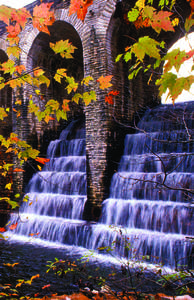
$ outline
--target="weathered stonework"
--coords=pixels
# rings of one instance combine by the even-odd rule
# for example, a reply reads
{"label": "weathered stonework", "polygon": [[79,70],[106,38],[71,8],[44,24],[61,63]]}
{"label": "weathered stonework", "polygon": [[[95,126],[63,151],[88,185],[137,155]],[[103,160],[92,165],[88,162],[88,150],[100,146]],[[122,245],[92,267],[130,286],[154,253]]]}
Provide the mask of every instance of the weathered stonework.
{"label": "weathered stonework", "polygon": [[[78,19],[76,14],[69,16],[69,1],[54,0],[56,23],[50,28],[51,36],[41,33],[29,23],[21,35],[20,45],[23,50],[21,54],[20,63],[26,66],[27,71],[31,71],[33,67],[40,65],[43,67],[56,68],[61,61],[57,62],[55,56],[49,51],[49,41],[57,41],[63,39],[69,39],[78,48],[75,66],[68,69],[78,75],[78,79],[84,76],[92,75],[95,80],[101,76],[113,75],[113,89],[121,92],[115,99],[114,105],[110,106],[105,102],[105,92],[99,89],[98,84],[95,82],[92,87],[96,90],[97,100],[86,107],[81,106],[78,108],[72,106],[72,112],[69,118],[74,118],[80,115],[85,115],[86,133],[87,175],[87,182],[88,204],[85,211],[85,218],[90,219],[97,218],[100,213],[99,207],[102,201],[108,196],[109,190],[110,177],[117,167],[117,163],[122,152],[123,142],[126,129],[122,124],[130,124],[134,119],[135,113],[139,112],[147,106],[151,106],[155,105],[159,102],[157,90],[151,85],[147,85],[148,78],[142,72],[134,81],[129,81],[127,75],[128,66],[122,62],[115,64],[115,57],[120,53],[124,52],[126,46],[131,44],[134,38],[137,40],[138,36],[134,29],[134,25],[127,24],[122,16],[134,5],[135,1],[97,0],[90,6],[84,22]],[[58,133],[59,128],[58,124],[52,121],[45,127],[43,123],[39,123],[28,111],[29,96],[34,94],[33,88],[26,86],[22,92],[23,109],[22,114],[23,118],[21,124],[17,124],[14,118],[13,128],[20,136],[40,148],[45,135]],[[53,87],[43,91],[47,94],[48,99],[59,96],[58,100],[63,99],[63,92],[53,85]],[[176,35],[167,34],[165,38],[169,47],[174,41],[174,35],[177,39],[182,35],[181,28],[178,28]],[[189,15],[189,4],[184,0],[178,0],[179,8],[184,7],[183,19]],[[1,39],[0,48],[6,53],[6,44]],[[41,3],[37,1],[27,7],[27,9],[32,10],[34,5]],[[35,101],[39,99],[34,97]]]}

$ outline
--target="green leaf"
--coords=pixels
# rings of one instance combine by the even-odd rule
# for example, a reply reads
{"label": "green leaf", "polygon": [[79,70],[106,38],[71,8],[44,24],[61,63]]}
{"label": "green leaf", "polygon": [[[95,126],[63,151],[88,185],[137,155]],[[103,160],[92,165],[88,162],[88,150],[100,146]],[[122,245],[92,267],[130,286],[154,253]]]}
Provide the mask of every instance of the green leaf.
{"label": "green leaf", "polygon": [[193,12],[191,16],[188,16],[190,17],[186,19],[185,24],[185,28],[186,32],[190,32],[189,31],[194,24],[194,17],[193,19],[194,14]]}
{"label": "green leaf", "polygon": [[8,200],[7,198],[6,202],[13,208],[11,209],[16,209],[14,208],[19,207],[19,205],[16,201]]}
{"label": "green leaf", "polygon": [[138,42],[133,45],[131,49],[131,50],[141,62],[144,58],[146,54],[151,57],[155,58],[156,59],[160,59],[160,49],[157,47],[161,44],[156,41],[148,36],[144,36],[144,37],[139,38]]}
{"label": "green leaf", "polygon": [[81,85],[83,85],[83,84],[87,86],[89,85],[89,82],[94,80],[95,79],[91,76],[88,76],[82,79],[84,80],[81,81]]}
{"label": "green leaf", "polygon": [[129,11],[127,16],[129,21],[131,22],[135,22],[137,19],[140,13],[138,9],[134,8],[132,8],[132,11]]}
{"label": "green leaf", "polygon": [[68,84],[66,88],[69,95],[73,90],[75,92],[76,91],[78,87],[78,83],[76,83],[74,77],[70,77],[68,76],[67,75],[66,80]]}
{"label": "green leaf", "polygon": [[82,95],[80,93],[76,93],[72,98],[72,102],[73,101],[78,104],[80,99],[82,99]]}
{"label": "green leaf", "polygon": [[51,50],[52,49],[56,54],[60,54],[62,57],[63,58],[70,59],[68,58],[73,58],[72,54],[73,54],[75,49],[78,49],[74,46],[73,46],[71,42],[68,41],[70,40],[64,40],[66,41],[61,40],[55,43],[56,44],[50,43]]}
{"label": "green leaf", "polygon": [[132,56],[132,52],[130,51],[129,53],[129,51],[124,55],[124,59],[126,63],[127,62],[130,60],[131,60]]}
{"label": "green leaf", "polygon": [[85,104],[85,105],[89,105],[93,99],[93,101],[96,101],[96,95],[95,91],[89,91],[91,92],[87,92],[83,93],[83,100]]}
{"label": "green leaf", "polygon": [[124,54],[121,54],[117,55],[117,56],[115,60],[115,62],[118,62],[123,55]]}

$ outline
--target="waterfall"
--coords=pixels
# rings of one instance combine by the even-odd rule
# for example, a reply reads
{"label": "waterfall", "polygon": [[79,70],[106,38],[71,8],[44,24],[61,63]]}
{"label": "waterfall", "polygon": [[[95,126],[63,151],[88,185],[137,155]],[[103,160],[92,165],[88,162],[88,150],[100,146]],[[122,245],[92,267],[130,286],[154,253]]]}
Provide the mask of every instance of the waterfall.
{"label": "waterfall", "polygon": [[77,249],[90,249],[106,256],[108,250],[112,257],[165,265],[173,268],[182,265],[194,266],[192,254],[193,245],[190,240],[194,235],[194,221],[193,214],[194,210],[193,195],[187,189],[194,190],[194,177],[193,173],[194,161],[193,152],[194,148],[192,132],[193,124],[193,115],[194,102],[187,104],[181,104],[173,106],[161,106],[147,111],[138,125],[138,131],[134,134],[126,134],[124,152],[117,171],[112,177],[109,198],[102,202],[102,213],[98,223],[83,221],[82,216],[86,199],[86,162],[84,129],[80,130],[70,139],[71,126],[62,132],[59,139],[51,142],[48,148],[47,155],[50,160],[41,172],[36,173],[30,181],[27,197],[28,201],[22,204],[19,214],[12,214],[11,220],[12,224],[18,223],[14,233],[14,238],[31,237],[46,241],[48,247],[51,242],[60,245],[68,245],[73,246]]}

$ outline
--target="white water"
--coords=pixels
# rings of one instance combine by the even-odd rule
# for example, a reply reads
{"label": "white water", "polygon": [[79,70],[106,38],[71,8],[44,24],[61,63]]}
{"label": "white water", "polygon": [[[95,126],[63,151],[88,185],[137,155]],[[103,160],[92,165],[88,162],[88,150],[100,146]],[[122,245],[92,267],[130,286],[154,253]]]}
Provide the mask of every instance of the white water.
{"label": "white water", "polygon": [[[21,207],[19,215],[12,214],[11,223],[18,223],[15,234],[7,233],[15,240],[27,240],[44,243],[49,247],[54,244],[58,245],[72,247],[78,251],[94,250],[106,256],[108,248],[112,256],[119,260],[126,259],[151,263],[161,263],[173,268],[178,264],[192,266],[192,244],[187,238],[194,236],[194,225],[192,197],[191,193],[183,191],[184,188],[194,189],[194,176],[192,172],[194,164],[193,145],[189,140],[188,130],[192,135],[192,130],[189,117],[192,112],[192,107],[188,110],[183,106],[178,110],[180,120],[180,113],[187,110],[183,124],[166,119],[166,110],[162,107],[148,112],[140,123],[140,133],[126,135],[124,155],[121,159],[118,171],[112,178],[110,190],[110,197],[103,202],[102,213],[99,223],[89,223],[82,220],[83,211],[86,200],[85,141],[82,134],[68,140],[69,130],[63,131],[60,139],[50,143],[48,150],[50,161],[42,172],[35,174],[29,185],[29,200]],[[149,128],[149,134],[141,133],[145,128]],[[172,107],[172,114],[174,117],[177,110]],[[188,118],[187,131],[185,129],[185,122]],[[166,170],[166,178],[163,171]]]}

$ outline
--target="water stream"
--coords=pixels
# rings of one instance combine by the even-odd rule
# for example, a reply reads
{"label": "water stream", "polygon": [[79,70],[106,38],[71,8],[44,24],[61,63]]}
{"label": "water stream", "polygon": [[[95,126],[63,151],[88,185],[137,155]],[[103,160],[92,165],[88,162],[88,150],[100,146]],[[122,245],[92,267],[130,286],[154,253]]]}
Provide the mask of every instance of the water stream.
{"label": "water stream", "polygon": [[[85,132],[82,128],[70,139],[70,133],[73,128],[68,128],[63,131],[59,139],[51,142],[48,148],[47,156],[50,160],[41,171],[36,173],[30,181],[27,197],[28,201],[23,203],[18,215],[12,213],[11,220],[12,225],[18,223],[16,230],[7,232],[9,238],[20,242],[29,240],[33,244],[39,244],[44,243],[48,248],[52,245],[72,247],[83,252],[87,249],[94,250],[107,258],[111,256],[119,259],[123,258],[131,260],[164,265],[174,268],[178,265],[187,265],[194,268],[193,245],[189,238],[194,237],[194,219],[193,214],[194,210],[193,197],[189,190],[194,190],[194,177],[193,173],[194,161],[193,151],[194,147],[192,132],[193,126],[193,102],[187,106],[183,103],[178,106],[164,106],[148,111],[138,125],[137,133],[126,135],[124,152],[117,171],[112,178],[109,198],[102,203],[102,214],[98,223],[84,221],[82,217],[85,204],[87,200],[86,193],[86,167],[85,144]],[[171,110],[171,115],[167,117]]]}

